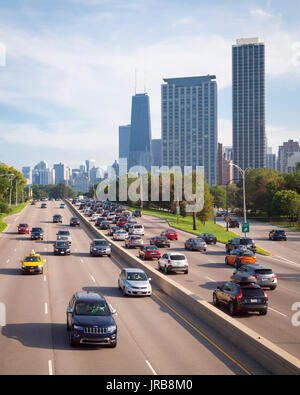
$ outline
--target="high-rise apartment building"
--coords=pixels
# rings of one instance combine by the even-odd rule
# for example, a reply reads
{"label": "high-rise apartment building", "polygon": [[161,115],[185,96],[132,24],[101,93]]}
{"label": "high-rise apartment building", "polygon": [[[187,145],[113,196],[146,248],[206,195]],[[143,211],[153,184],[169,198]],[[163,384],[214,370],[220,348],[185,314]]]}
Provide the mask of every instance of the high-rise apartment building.
{"label": "high-rise apartment building", "polygon": [[129,155],[129,149],[130,139],[131,125],[125,125],[123,126],[119,126],[119,160],[120,158],[125,159],[125,157],[128,161]]}
{"label": "high-rise apartment building", "polygon": [[[245,39],[238,39],[232,50],[232,77],[233,107],[233,162],[244,170],[248,168],[262,168],[266,166],[266,145],[265,122],[265,45],[261,42],[259,38],[247,38]],[[234,179],[239,178],[239,173],[234,168]]]}
{"label": "high-rise apartment building", "polygon": [[65,183],[69,177],[67,175],[67,168],[64,163],[60,163],[58,164],[54,164],[55,176],[55,182],[56,184],[61,183]]}
{"label": "high-rise apartment building", "polygon": [[129,145],[129,149],[128,170],[134,166],[143,166],[150,172],[152,163],[151,140],[151,132],[150,109],[150,104],[149,97],[147,93],[137,94],[132,97],[131,124],[131,128]]}
{"label": "high-rise apartment building", "polygon": [[287,173],[288,171],[288,158],[292,156],[295,152],[300,152],[300,146],[298,141],[294,141],[290,139],[286,142],[284,142],[282,146],[279,146],[278,151],[277,170],[281,172],[282,173]]}
{"label": "high-rise apartment building", "polygon": [[31,185],[32,183],[32,167],[30,166],[25,166],[27,167],[22,167],[22,172],[25,179],[26,177],[27,183],[27,185]]}
{"label": "high-rise apartment building", "polygon": [[162,140],[160,139],[152,139],[152,165],[155,166],[161,167],[162,165]]}
{"label": "high-rise apartment building", "polygon": [[206,180],[209,185],[215,185],[217,182],[217,149],[218,133],[217,110],[217,85],[215,76],[207,75],[208,76],[189,77],[164,79],[165,84],[161,86],[162,108],[162,164],[170,168],[174,166],[180,166],[182,170],[186,166],[190,166],[194,169],[198,166],[204,166]]}

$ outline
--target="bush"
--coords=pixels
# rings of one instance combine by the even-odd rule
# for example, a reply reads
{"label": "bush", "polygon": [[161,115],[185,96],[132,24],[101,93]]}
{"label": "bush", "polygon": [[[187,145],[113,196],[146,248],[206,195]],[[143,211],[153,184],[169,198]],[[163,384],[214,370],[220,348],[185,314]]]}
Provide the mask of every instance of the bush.
{"label": "bush", "polygon": [[7,203],[5,202],[0,202],[0,213],[9,213],[9,207]]}

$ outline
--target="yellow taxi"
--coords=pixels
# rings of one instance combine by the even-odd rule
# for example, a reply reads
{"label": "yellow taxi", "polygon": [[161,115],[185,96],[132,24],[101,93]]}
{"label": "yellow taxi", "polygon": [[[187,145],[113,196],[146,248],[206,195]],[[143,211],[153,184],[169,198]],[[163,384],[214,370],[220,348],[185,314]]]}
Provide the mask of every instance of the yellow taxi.
{"label": "yellow taxi", "polygon": [[23,274],[33,274],[37,273],[38,274],[42,274],[45,261],[41,256],[40,254],[36,254],[34,250],[32,250],[29,255],[26,255],[21,262],[21,269]]}
{"label": "yellow taxi", "polygon": [[230,265],[232,265],[236,267],[239,267],[244,264],[255,264],[256,262],[256,257],[254,253],[250,250],[245,249],[243,250],[236,249],[231,251],[226,255],[225,260],[225,264]]}

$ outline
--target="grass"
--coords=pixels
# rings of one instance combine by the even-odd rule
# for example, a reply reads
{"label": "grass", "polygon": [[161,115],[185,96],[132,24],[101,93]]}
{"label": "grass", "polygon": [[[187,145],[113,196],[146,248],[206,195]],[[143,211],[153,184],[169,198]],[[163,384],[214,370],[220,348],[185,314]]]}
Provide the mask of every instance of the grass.
{"label": "grass", "polygon": [[4,222],[4,218],[5,218],[12,215],[17,214],[23,210],[26,206],[29,203],[25,202],[27,203],[21,203],[17,205],[19,206],[12,206],[10,212],[8,213],[0,213],[0,233],[1,233],[5,230],[8,225]]}
{"label": "grass", "polygon": [[293,230],[300,231],[300,224],[298,223],[294,223],[288,222],[282,221],[284,222],[270,222],[269,224],[274,226],[275,228],[276,226],[281,227],[288,228]]}
{"label": "grass", "polygon": [[[230,240],[235,237],[239,237],[241,236],[231,231],[227,231],[224,227],[211,221],[206,222],[204,226],[198,219],[197,222],[197,231],[193,230],[193,220],[192,216],[187,216],[185,217],[179,216],[179,224],[177,224],[177,215],[164,211],[157,210],[145,208],[143,208],[142,213],[148,215],[155,216],[161,218],[166,219],[172,227],[182,230],[186,231],[193,234],[198,235],[202,233],[212,233],[217,237],[218,241],[225,244]],[[269,252],[257,246],[257,252],[263,255],[270,255]],[[129,210],[140,209],[140,207],[135,207],[133,208],[129,208]]]}

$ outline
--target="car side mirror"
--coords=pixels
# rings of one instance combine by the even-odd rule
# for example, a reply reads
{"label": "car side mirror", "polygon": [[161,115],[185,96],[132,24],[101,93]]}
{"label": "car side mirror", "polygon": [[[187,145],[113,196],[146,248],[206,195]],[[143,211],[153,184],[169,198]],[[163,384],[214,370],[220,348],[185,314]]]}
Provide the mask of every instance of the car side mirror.
{"label": "car side mirror", "polygon": [[72,313],[72,308],[68,307],[67,309],[67,313]]}
{"label": "car side mirror", "polygon": [[152,279],[153,278],[149,278],[148,281],[150,282]]}

